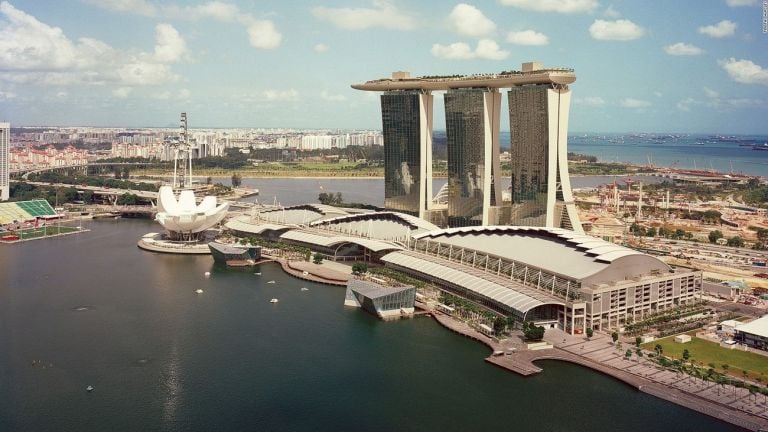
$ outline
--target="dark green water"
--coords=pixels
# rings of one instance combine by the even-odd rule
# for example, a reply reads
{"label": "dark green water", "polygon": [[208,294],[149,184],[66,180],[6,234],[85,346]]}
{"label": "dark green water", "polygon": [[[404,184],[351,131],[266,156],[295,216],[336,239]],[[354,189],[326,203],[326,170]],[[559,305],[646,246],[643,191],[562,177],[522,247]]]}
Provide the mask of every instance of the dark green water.
{"label": "dark green water", "polygon": [[[676,430],[717,431],[736,430],[729,425],[638,392],[610,378],[576,366],[555,362],[542,362],[545,372],[533,378],[522,378],[484,363],[486,347],[446,331],[428,318],[383,323],[358,310],[343,308],[343,289],[306,283],[284,275],[277,265],[263,265],[257,270],[230,270],[214,267],[211,258],[162,255],[140,251],[135,244],[140,236],[158,228],[147,221],[118,220],[90,223],[91,233],[0,247],[0,431],[244,431],[390,431],[394,430],[637,431]],[[96,388],[91,394],[84,390],[89,384]],[[277,296],[279,304],[267,302]]]}

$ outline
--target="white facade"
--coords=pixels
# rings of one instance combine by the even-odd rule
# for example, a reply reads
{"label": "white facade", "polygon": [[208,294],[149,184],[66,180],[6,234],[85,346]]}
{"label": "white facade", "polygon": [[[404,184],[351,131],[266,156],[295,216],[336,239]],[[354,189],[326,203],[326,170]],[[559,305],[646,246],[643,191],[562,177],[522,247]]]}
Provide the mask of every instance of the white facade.
{"label": "white facade", "polygon": [[10,164],[9,160],[10,156],[9,152],[10,148],[10,123],[5,122],[0,124],[0,201],[5,201],[9,199],[10,192],[9,185]]}

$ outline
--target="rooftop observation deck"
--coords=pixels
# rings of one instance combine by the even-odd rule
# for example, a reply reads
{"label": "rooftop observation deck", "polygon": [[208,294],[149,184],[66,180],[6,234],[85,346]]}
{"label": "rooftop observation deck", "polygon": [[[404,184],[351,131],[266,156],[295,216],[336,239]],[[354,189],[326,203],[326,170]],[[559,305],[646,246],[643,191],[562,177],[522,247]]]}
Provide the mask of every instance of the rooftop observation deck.
{"label": "rooftop observation deck", "polygon": [[572,83],[577,79],[573,69],[561,68],[543,68],[540,64],[532,63],[524,63],[521,71],[508,71],[492,74],[411,77],[408,72],[395,72],[392,77],[373,80],[364,83],[350,85],[354,89],[368,91],[415,90],[425,90],[436,91],[463,88],[507,88],[517,86],[533,84],[550,84],[567,85]]}

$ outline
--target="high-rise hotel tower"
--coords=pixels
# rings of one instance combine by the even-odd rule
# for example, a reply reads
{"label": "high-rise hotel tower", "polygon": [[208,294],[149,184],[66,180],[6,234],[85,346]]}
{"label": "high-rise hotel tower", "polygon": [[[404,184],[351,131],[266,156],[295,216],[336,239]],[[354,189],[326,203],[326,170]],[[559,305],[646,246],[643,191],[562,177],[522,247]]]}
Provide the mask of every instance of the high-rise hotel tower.
{"label": "high-rise hotel tower", "polygon": [[10,156],[9,152],[10,148],[10,124],[6,122],[0,122],[0,201],[5,201],[9,199],[10,191],[9,184]]}
{"label": "high-rise hotel tower", "polygon": [[[450,227],[476,225],[504,225],[560,227],[582,232],[569,183],[567,159],[567,133],[570,99],[569,85],[575,81],[575,75],[571,69],[546,69],[537,63],[524,63],[521,71],[508,71],[495,74],[413,78],[406,72],[396,72],[391,77],[354,85],[354,89],[385,92],[381,97],[385,158],[385,205],[387,209],[409,213]],[[445,204],[433,201],[431,188],[432,180],[432,91],[445,91],[445,106],[448,159],[448,180]],[[499,141],[501,92],[502,88],[508,88],[510,131],[511,177],[502,177],[499,161]]]}

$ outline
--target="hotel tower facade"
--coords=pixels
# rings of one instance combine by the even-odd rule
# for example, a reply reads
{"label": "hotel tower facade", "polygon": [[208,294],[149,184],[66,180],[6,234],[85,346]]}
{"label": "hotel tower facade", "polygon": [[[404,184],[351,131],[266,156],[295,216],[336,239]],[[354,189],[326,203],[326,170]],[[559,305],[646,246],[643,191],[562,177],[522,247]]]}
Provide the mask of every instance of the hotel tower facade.
{"label": "hotel tower facade", "polygon": [[[382,121],[385,151],[385,207],[390,210],[405,212],[444,226],[501,225],[536,226],[567,229],[582,232],[570,186],[567,161],[567,135],[570,100],[569,85],[577,79],[571,69],[546,69],[537,63],[524,63],[522,70],[480,75],[413,78],[406,72],[396,72],[390,77],[351,86],[357,90],[381,91]],[[432,181],[432,119],[433,91],[444,91],[448,161],[448,181],[444,201],[433,200]],[[501,90],[506,88],[509,107],[510,133],[511,177],[502,176],[499,160],[499,142]]]}

